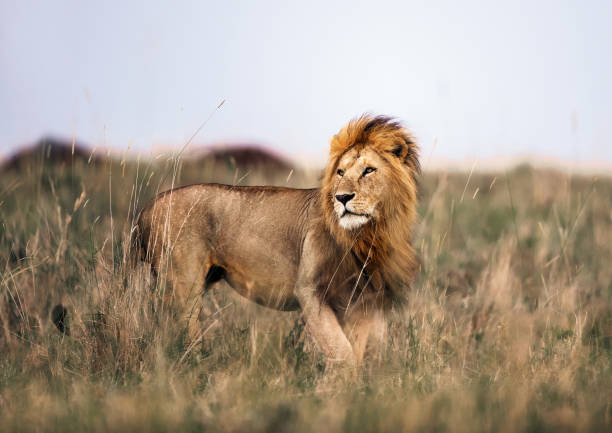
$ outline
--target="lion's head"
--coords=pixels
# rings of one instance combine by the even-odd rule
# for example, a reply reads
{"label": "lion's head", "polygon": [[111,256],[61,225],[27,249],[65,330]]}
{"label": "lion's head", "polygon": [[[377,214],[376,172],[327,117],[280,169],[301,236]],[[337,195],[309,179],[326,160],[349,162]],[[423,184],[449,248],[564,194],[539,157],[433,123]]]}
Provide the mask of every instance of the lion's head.
{"label": "lion's head", "polygon": [[415,267],[416,259],[410,243],[413,223],[416,217],[417,195],[417,177],[420,172],[418,157],[418,147],[412,135],[399,123],[388,117],[364,115],[349,122],[331,141],[329,162],[325,171],[322,189],[322,206],[329,230],[339,243],[351,249],[365,265],[379,271],[386,283],[394,286],[409,281]]}

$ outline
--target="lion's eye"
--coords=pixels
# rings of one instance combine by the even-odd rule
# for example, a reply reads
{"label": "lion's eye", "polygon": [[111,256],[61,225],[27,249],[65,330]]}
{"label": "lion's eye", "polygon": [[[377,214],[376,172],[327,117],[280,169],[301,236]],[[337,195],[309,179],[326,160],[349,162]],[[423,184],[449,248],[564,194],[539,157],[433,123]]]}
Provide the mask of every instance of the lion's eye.
{"label": "lion's eye", "polygon": [[376,171],[376,168],[372,167],[368,167],[364,170],[363,174],[364,176],[373,172]]}
{"label": "lion's eye", "polygon": [[337,172],[338,175],[342,177],[344,174],[345,173],[344,170],[340,169],[338,169]]}

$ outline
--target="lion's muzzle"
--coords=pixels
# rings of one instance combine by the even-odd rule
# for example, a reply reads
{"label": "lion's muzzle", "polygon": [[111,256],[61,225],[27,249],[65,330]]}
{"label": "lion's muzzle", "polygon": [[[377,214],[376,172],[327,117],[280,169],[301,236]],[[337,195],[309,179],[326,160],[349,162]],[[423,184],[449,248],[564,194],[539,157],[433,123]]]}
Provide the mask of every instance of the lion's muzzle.
{"label": "lion's muzzle", "polygon": [[338,194],[335,196],[336,200],[343,204],[346,208],[347,203],[355,197],[355,193],[350,193],[352,194]]}

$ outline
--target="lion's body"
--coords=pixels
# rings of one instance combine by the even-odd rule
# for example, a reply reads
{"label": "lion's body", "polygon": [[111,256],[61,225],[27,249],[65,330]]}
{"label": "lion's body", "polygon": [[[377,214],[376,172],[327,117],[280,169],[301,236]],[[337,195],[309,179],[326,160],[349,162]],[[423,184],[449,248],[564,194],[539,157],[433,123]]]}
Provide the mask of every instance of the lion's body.
{"label": "lion's body", "polygon": [[[296,189],[269,187],[236,187],[214,184],[200,184],[176,189],[160,195],[143,210],[140,219],[141,227],[148,229],[143,237],[145,250],[150,252],[150,260],[157,272],[166,272],[171,282],[181,281],[173,290],[174,296],[187,299],[200,293],[206,285],[206,275],[210,286],[222,279],[242,295],[262,305],[281,310],[294,310],[300,307],[294,292],[298,275],[302,249],[307,232],[316,233],[317,247],[325,265],[316,280],[320,290],[346,285],[359,273],[360,267],[350,255],[340,264],[342,250],[317,224],[322,216],[319,204],[319,189]],[[333,292],[326,294],[330,303]],[[333,271],[342,270],[332,277]]]}
{"label": "lion's body", "polygon": [[[181,304],[190,318],[190,331],[195,338],[198,330],[193,309],[199,301],[203,290],[224,282],[242,295],[262,305],[281,310],[302,309],[309,330],[330,359],[358,360],[362,357],[370,326],[384,308],[404,290],[413,273],[414,259],[409,238],[416,202],[416,174],[419,166],[407,165],[404,185],[397,183],[398,169],[404,169],[377,148],[372,134],[385,127],[399,133],[395,135],[379,135],[391,146],[392,158],[398,158],[396,144],[415,157],[416,147],[405,130],[383,118],[360,118],[361,124],[346,127],[367,128],[367,121],[376,122],[363,143],[348,143],[344,151],[334,156],[334,146],[322,189],[297,189],[270,187],[237,187],[213,184],[192,185],[162,193],[146,206],[140,214],[137,230],[142,251],[157,273],[166,277],[172,287],[168,294]],[[355,198],[346,208],[338,209],[337,192],[348,187]],[[398,186],[409,189],[406,203],[390,203]],[[360,165],[377,164],[378,177],[350,174],[364,171]],[[339,165],[347,166],[346,174],[336,179],[333,175]],[[406,192],[399,191],[403,200]]]}

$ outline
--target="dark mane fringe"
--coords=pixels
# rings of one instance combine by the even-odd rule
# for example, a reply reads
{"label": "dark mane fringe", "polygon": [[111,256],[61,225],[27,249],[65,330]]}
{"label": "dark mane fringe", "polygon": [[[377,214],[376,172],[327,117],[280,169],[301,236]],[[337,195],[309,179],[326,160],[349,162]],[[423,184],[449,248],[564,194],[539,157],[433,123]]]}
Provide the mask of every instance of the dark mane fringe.
{"label": "dark mane fringe", "polygon": [[[416,217],[418,178],[420,171],[418,156],[418,146],[412,134],[393,118],[385,116],[372,116],[367,114],[350,121],[331,141],[329,162],[325,171],[321,193],[321,201],[326,222],[333,237],[344,248],[351,248],[355,258],[364,265],[367,272],[383,291],[383,306],[387,308],[403,300],[418,267],[418,260],[411,244],[412,230]],[[333,180],[339,161],[343,154],[354,147],[371,148],[381,154],[394,174],[392,184],[388,187],[397,194],[393,203],[384,203],[382,217],[364,226],[357,235],[347,231],[340,226],[333,208]]]}

